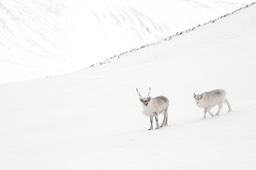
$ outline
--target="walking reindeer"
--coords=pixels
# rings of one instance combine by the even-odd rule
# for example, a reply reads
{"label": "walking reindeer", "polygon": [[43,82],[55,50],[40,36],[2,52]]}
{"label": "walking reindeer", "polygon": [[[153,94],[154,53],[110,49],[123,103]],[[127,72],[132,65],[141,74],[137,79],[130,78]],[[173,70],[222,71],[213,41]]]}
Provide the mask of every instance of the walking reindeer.
{"label": "walking reindeer", "polygon": [[[153,118],[155,118],[156,125],[156,129],[159,129],[160,127],[167,126],[168,117],[168,113],[169,101],[167,97],[163,96],[159,96],[152,98],[150,96],[151,88],[149,88],[149,91],[147,97],[142,97],[137,87],[136,90],[140,98],[140,102],[142,103],[143,109],[143,113],[150,118],[150,128],[147,130],[152,130],[153,128]],[[158,119],[158,115],[160,114],[163,113],[164,115],[163,121],[161,125],[162,126],[159,126]]]}
{"label": "walking reindeer", "polygon": [[219,114],[222,108],[223,104],[223,103],[227,104],[229,111],[228,109],[229,113],[231,111],[231,107],[227,98],[226,97],[226,91],[222,89],[217,89],[215,90],[209,91],[199,94],[195,94],[194,92],[194,98],[198,107],[200,107],[204,109],[204,115],[203,119],[206,118],[206,113],[208,112],[211,116],[215,116],[211,111],[211,110],[214,106],[218,105],[218,110],[216,114],[215,115],[220,115]]}

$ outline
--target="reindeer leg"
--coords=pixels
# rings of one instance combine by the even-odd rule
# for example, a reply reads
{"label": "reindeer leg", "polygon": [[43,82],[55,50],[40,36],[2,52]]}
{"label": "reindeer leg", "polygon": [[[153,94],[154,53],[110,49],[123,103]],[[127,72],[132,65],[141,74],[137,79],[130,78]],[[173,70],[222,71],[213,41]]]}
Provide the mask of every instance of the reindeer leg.
{"label": "reindeer leg", "polygon": [[167,110],[168,112],[168,107],[165,111],[165,117],[166,117],[164,126],[167,126],[168,124],[168,114]]}
{"label": "reindeer leg", "polygon": [[150,117],[150,128],[147,130],[152,130],[153,128],[153,117]]}
{"label": "reindeer leg", "polygon": [[211,112],[211,108],[213,107],[209,107],[208,106],[207,111],[213,118],[214,114]]}
{"label": "reindeer leg", "polygon": [[227,104],[229,109],[228,113],[229,112],[231,112],[231,110],[232,110],[228,100],[226,99],[225,98],[223,102]]}
{"label": "reindeer leg", "polygon": [[164,126],[168,126],[168,113],[166,113],[166,117],[165,124]]}
{"label": "reindeer leg", "polygon": [[155,117],[156,125],[156,129],[159,129],[158,117],[157,113]]}
{"label": "reindeer leg", "polygon": [[208,112],[213,118],[214,114],[209,110],[208,111]]}
{"label": "reindeer leg", "polygon": [[166,117],[165,113],[164,116],[162,123],[160,127],[166,126],[165,125]]}
{"label": "reindeer leg", "polygon": [[204,117],[201,119],[205,119],[206,118],[207,108],[204,108]]}
{"label": "reindeer leg", "polygon": [[218,106],[218,112],[217,110],[216,116],[218,116],[220,112],[220,111],[222,108],[223,104],[221,103],[219,103]]}
{"label": "reindeer leg", "polygon": [[160,127],[167,126],[168,114],[166,110],[165,109],[163,121]]}

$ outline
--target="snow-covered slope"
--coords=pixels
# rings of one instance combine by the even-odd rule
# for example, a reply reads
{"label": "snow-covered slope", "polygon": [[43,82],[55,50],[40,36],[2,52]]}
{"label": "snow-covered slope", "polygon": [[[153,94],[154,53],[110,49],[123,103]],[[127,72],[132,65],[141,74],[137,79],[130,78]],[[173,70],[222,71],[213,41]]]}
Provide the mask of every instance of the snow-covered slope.
{"label": "snow-covered slope", "polygon": [[[256,36],[255,32],[256,26],[256,6],[254,5],[249,8],[245,9],[219,21],[199,28],[194,31],[150,47],[135,51],[100,67],[96,67],[60,77],[0,85],[0,169],[7,170],[25,170],[88,169],[93,170],[134,169],[138,170],[145,169],[150,170],[161,169],[190,170],[231,170],[254,170],[256,166],[256,126],[255,122],[256,116],[256,79],[256,58]],[[142,95],[146,95],[149,85],[152,89],[151,96],[166,95],[170,98],[169,121],[169,126],[159,130],[147,131],[149,120],[141,112],[141,106],[135,88],[139,88]],[[193,97],[193,92],[198,93],[216,88],[222,88],[226,89],[233,111],[227,114],[227,107],[223,108],[219,117],[209,118],[202,120],[203,110],[196,107]]]}
{"label": "snow-covered slope", "polygon": [[101,0],[96,1],[74,0],[24,0],[21,2],[18,0],[2,0],[0,3],[0,83],[50,76],[81,69],[116,54],[160,40],[177,32],[207,21],[236,9],[252,1],[250,0],[242,1],[238,2],[233,0],[223,1],[208,0],[204,2],[188,0],[181,1],[177,0],[166,1],[162,0],[156,2],[142,1],[129,1],[125,0],[121,1],[115,0],[105,2]]}

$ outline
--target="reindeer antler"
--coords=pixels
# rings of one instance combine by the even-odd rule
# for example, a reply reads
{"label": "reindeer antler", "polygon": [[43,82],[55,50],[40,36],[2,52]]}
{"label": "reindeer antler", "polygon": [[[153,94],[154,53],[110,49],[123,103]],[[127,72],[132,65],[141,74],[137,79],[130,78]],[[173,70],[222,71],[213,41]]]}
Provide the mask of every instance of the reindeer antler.
{"label": "reindeer antler", "polygon": [[149,88],[149,92],[147,96],[148,97],[149,97],[151,90],[150,86]]}
{"label": "reindeer antler", "polygon": [[136,90],[139,96],[142,98],[142,97],[139,92],[137,87]]}

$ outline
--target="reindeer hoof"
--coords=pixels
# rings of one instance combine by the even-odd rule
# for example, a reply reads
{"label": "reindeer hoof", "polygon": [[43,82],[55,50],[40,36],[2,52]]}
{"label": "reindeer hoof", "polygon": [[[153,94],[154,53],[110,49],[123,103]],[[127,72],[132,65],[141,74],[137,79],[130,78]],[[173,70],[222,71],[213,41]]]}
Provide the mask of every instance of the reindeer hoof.
{"label": "reindeer hoof", "polygon": [[165,127],[163,126],[168,126],[166,123],[165,125],[161,125],[160,128]]}

